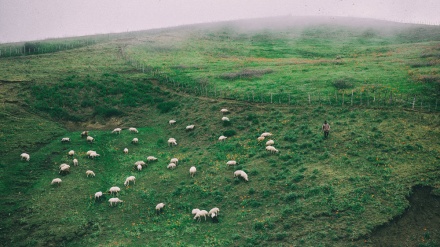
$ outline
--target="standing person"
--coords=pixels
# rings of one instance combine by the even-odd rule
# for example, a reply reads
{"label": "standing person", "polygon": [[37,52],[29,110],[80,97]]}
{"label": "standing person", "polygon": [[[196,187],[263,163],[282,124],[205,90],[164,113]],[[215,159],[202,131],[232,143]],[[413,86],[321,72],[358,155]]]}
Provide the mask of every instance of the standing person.
{"label": "standing person", "polygon": [[328,138],[329,133],[330,129],[330,125],[326,122],[328,121],[324,121],[324,124],[322,125],[322,129],[324,133],[324,138]]}

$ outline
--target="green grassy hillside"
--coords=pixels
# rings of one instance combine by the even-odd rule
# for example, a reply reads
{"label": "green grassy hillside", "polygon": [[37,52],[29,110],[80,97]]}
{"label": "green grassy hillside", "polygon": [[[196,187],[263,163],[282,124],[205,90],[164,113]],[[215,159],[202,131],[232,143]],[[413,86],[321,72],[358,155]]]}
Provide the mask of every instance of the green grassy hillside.
{"label": "green grassy hillside", "polygon": [[[404,213],[413,187],[423,185],[434,187],[434,193],[440,194],[440,119],[435,107],[439,67],[436,59],[439,43],[435,35],[426,40],[412,33],[416,29],[393,28],[384,33],[375,27],[361,28],[334,26],[326,29],[319,25],[295,30],[278,28],[251,31],[230,27],[213,27],[199,26],[137,33],[131,38],[110,37],[94,44],[52,53],[22,56],[0,57],[1,112],[0,149],[0,217],[0,246],[250,246],[254,245],[305,246],[378,246],[369,240],[375,229]],[[317,92],[333,94],[335,90],[360,90],[365,86],[375,86],[411,95],[425,92],[431,103],[430,111],[381,105],[277,104],[231,100],[190,91],[191,86],[209,85],[219,90],[238,91],[307,93]],[[412,246],[434,246],[440,243],[439,229],[414,229],[413,238],[407,242]],[[192,220],[191,209],[196,208],[208,210],[214,207],[220,207],[219,222]],[[125,202],[110,208],[107,193],[104,200],[94,201],[93,194],[98,191],[106,191],[113,186],[122,187],[118,197]],[[263,144],[256,140],[262,132],[271,132],[278,154],[267,153]],[[159,158],[141,171],[135,170],[134,163],[151,155]],[[320,130],[323,120],[329,120],[332,129],[329,139],[324,139]],[[233,177],[233,171],[242,169],[249,175],[249,182]],[[88,144],[79,134],[87,129],[96,141]],[[60,163],[71,164],[70,174],[59,174]],[[221,122],[221,108],[228,108],[230,122]],[[175,170],[165,168],[174,156],[180,160]],[[85,157],[88,150],[95,150],[102,155],[94,160]],[[74,167],[68,150],[74,150],[80,166]],[[136,176],[136,183],[125,187],[124,180],[131,175]],[[30,162],[18,160],[22,151],[31,154]],[[413,78],[429,74],[433,81],[421,82]],[[170,148],[166,142],[170,137],[177,138],[178,145]],[[158,215],[154,207],[162,201],[167,204]],[[56,176],[63,180],[60,186],[49,184]],[[190,166],[198,167],[194,179],[189,174]],[[127,127],[138,127],[139,134],[128,133]],[[120,135],[110,132],[116,126],[124,129]],[[227,167],[227,160],[237,160],[238,166]],[[96,177],[86,177],[85,170],[94,170]],[[429,66],[412,66],[410,62],[419,63],[430,62]],[[61,137],[71,137],[71,143],[61,143]],[[195,131],[186,131],[185,126],[195,124]],[[219,135],[229,136],[225,142],[218,142]],[[130,142],[135,136],[139,139],[138,145]],[[174,126],[167,123],[170,119],[178,120]],[[128,155],[121,152],[125,148],[129,149]]]}

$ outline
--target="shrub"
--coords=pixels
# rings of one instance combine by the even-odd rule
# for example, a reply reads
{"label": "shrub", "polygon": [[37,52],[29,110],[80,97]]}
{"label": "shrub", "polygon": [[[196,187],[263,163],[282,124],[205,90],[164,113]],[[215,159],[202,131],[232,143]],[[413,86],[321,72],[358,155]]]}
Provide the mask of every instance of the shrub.
{"label": "shrub", "polygon": [[94,114],[100,116],[107,118],[119,116],[125,115],[123,114],[125,113],[117,109],[112,107],[98,106],[95,109]]}
{"label": "shrub", "polygon": [[349,79],[340,79],[333,81],[333,83],[332,83],[334,87],[338,90],[345,89],[349,89],[354,87],[354,86],[350,81]]}
{"label": "shrub", "polygon": [[223,135],[227,137],[230,137],[236,135],[236,131],[234,130],[227,130],[223,132]]}
{"label": "shrub", "polygon": [[170,102],[163,102],[158,104],[157,107],[160,111],[161,113],[165,113],[169,112],[174,108],[178,106],[178,102],[172,101],[168,101]]}

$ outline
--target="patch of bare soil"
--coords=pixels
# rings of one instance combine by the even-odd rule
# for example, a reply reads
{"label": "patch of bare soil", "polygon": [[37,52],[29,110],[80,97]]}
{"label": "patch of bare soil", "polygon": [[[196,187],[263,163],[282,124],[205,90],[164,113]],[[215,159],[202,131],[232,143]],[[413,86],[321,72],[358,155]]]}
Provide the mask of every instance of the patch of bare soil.
{"label": "patch of bare soil", "polygon": [[432,194],[432,187],[427,187],[417,186],[413,188],[413,192],[409,199],[410,206],[405,213],[387,224],[379,228],[371,234],[371,238],[367,239],[368,246],[388,247],[399,246],[431,246],[429,247],[440,246],[440,197]]}

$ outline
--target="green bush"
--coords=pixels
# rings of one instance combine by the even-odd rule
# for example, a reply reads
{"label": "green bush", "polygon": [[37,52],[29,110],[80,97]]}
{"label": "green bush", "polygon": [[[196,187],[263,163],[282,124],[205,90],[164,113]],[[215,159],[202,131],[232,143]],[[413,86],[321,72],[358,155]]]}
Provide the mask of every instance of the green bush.
{"label": "green bush", "polygon": [[157,107],[160,111],[162,113],[167,113],[169,112],[174,108],[178,106],[178,102],[172,101],[168,102],[163,102],[158,104]]}
{"label": "green bush", "polygon": [[227,130],[223,132],[223,135],[227,137],[230,137],[236,135],[236,131],[234,130]]}

